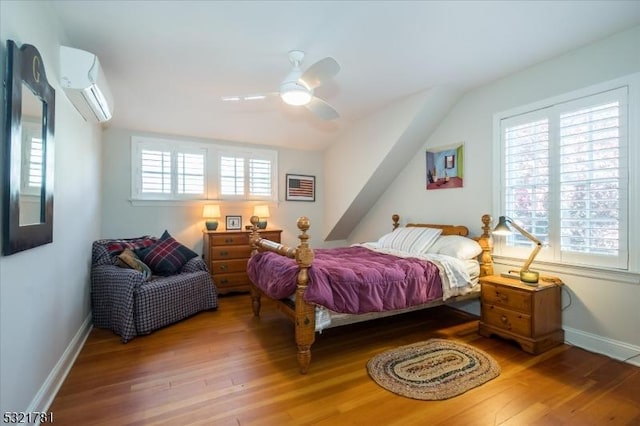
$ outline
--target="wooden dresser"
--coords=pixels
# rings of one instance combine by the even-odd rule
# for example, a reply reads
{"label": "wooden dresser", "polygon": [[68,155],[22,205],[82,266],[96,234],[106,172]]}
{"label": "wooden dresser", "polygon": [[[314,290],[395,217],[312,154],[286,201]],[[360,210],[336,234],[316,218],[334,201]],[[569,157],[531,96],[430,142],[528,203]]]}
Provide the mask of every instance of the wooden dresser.
{"label": "wooden dresser", "polygon": [[[248,260],[251,254],[250,237],[250,231],[242,231],[204,231],[204,242],[203,247],[204,257],[219,293],[224,294],[230,292],[248,292],[250,284],[246,270]],[[267,229],[260,231],[260,237],[280,243],[281,230]]]}
{"label": "wooden dresser", "polygon": [[564,342],[564,332],[561,327],[561,290],[562,282],[545,282],[541,280],[537,286],[529,286],[517,280],[496,275],[480,277],[481,289],[481,319],[479,327],[479,334],[489,338],[492,334],[505,338],[514,340],[528,353],[537,354],[545,351]]}

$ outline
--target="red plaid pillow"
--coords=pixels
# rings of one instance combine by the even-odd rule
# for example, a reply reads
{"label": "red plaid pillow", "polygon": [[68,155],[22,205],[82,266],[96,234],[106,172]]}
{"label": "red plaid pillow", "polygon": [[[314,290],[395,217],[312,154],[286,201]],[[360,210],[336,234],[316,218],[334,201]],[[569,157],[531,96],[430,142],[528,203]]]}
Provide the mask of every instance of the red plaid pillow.
{"label": "red plaid pillow", "polygon": [[115,239],[103,240],[106,244],[108,252],[113,255],[119,254],[128,248],[132,250],[148,247],[152,245],[158,241],[157,238],[152,237],[148,236],[144,236],[144,237],[128,239]]}
{"label": "red plaid pillow", "polygon": [[181,269],[188,260],[198,256],[196,253],[178,242],[165,230],[159,241],[152,246],[135,250],[136,255],[146,264],[152,269],[155,274],[166,276],[175,274]]}

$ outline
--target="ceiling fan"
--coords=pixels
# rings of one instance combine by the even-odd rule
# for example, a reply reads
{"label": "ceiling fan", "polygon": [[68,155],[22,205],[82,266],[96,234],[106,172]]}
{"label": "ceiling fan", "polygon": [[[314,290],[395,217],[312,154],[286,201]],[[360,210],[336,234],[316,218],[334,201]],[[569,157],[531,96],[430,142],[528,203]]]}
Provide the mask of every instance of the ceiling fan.
{"label": "ceiling fan", "polygon": [[[336,60],[330,57],[327,57],[311,65],[307,70],[303,72],[300,67],[305,55],[304,52],[297,50],[291,50],[288,55],[293,68],[280,84],[279,89],[277,93],[286,104],[294,106],[303,106],[319,117],[325,120],[332,120],[339,117],[338,112],[324,100],[314,95],[314,90],[339,72],[340,67]],[[259,95],[236,96],[225,96],[221,98],[226,101],[255,100],[267,98],[267,94],[257,94]]]}

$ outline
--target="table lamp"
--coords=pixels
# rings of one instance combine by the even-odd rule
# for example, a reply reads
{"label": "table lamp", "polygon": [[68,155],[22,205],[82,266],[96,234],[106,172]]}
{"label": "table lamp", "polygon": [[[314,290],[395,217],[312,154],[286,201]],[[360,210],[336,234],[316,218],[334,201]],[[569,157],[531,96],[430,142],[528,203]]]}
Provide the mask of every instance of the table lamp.
{"label": "table lamp", "polygon": [[496,235],[510,235],[512,231],[509,226],[510,225],[518,231],[525,237],[530,240],[535,244],[534,248],[530,255],[519,272],[521,281],[531,285],[537,285],[539,278],[539,273],[534,271],[530,271],[529,268],[538,253],[542,247],[542,242],[517,224],[509,216],[500,216],[499,221],[492,233]]}
{"label": "table lamp", "polygon": [[[208,219],[217,219],[221,216],[220,209],[219,205],[205,205],[203,209],[203,215],[202,213],[203,218]],[[205,224],[208,231],[215,231],[218,226],[218,220],[206,220]]]}
{"label": "table lamp", "polygon": [[254,207],[254,209],[253,215],[258,216],[260,220],[258,222],[257,227],[260,229],[265,229],[267,225],[267,221],[265,219],[269,217],[269,209],[267,205],[258,205]]}

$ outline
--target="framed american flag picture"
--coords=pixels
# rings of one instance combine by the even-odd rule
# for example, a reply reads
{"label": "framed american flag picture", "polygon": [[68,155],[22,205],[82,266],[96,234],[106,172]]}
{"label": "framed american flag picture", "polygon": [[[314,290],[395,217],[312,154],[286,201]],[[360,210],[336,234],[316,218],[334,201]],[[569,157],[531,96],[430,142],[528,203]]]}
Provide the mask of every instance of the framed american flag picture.
{"label": "framed american flag picture", "polygon": [[291,174],[286,174],[286,201],[315,201],[315,176]]}

